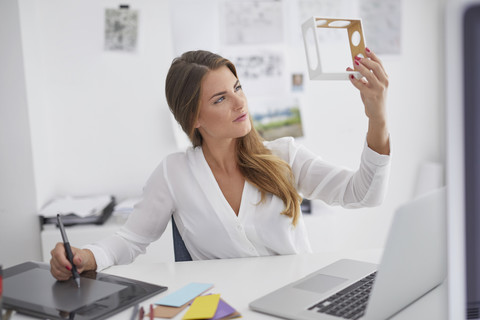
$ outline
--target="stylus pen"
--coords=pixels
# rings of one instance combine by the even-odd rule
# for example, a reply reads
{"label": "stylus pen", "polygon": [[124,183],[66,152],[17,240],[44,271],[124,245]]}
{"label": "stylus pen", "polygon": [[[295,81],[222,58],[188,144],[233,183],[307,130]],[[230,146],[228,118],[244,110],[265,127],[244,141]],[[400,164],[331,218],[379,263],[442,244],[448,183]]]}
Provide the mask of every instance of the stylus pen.
{"label": "stylus pen", "polygon": [[138,313],[139,309],[139,305],[137,304],[135,304],[133,311],[133,312],[130,319],[132,320],[136,320],[137,318]]}
{"label": "stylus pen", "polygon": [[58,225],[60,229],[64,245],[66,251],[67,257],[72,266],[72,271],[73,277],[76,282],[78,288],[80,288],[80,277],[78,273],[77,269],[74,263],[73,262],[73,255],[65,230],[64,226],[61,219],[61,215],[57,213],[57,219]]}

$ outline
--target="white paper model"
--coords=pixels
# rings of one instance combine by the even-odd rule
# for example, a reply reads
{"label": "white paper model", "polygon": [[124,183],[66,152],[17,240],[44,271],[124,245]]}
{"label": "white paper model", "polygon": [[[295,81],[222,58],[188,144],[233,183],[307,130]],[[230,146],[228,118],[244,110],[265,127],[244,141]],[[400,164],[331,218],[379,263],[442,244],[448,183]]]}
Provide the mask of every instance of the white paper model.
{"label": "white paper model", "polygon": [[328,18],[314,16],[310,18],[302,24],[302,31],[306,54],[309,72],[309,78],[312,80],[348,80],[350,75],[353,74],[357,79],[361,77],[360,73],[355,71],[323,72],[322,68],[317,31],[318,28],[342,28],[347,30],[352,59],[352,63],[357,55],[365,58],[365,40],[360,19]]}

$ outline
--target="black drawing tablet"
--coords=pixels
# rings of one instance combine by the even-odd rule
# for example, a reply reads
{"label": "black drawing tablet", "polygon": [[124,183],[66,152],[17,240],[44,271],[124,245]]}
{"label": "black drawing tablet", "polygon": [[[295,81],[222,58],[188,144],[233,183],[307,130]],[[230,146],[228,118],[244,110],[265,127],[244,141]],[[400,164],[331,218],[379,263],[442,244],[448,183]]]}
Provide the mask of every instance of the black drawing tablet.
{"label": "black drawing tablet", "polygon": [[96,272],[88,272],[81,275],[81,285],[78,289],[72,278],[67,281],[58,281],[51,275],[49,264],[37,262],[27,262],[5,269],[3,275],[3,305],[5,309],[12,309],[24,314],[36,317],[54,319],[103,319],[128,308],[137,303],[150,297],[167,290],[167,287],[156,285],[135,280]]}

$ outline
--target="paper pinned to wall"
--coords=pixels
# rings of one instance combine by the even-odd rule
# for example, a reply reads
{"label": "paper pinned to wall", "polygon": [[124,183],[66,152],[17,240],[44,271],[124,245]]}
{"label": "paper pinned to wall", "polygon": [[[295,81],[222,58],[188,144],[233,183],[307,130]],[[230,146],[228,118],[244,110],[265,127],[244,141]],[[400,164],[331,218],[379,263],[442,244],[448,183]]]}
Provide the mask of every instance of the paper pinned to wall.
{"label": "paper pinned to wall", "polygon": [[138,27],[138,10],[133,10],[126,8],[119,9],[105,9],[105,29],[104,46],[105,50],[114,51],[135,51],[137,47]]}
{"label": "paper pinned to wall", "polygon": [[272,48],[236,48],[232,49],[224,48],[222,54],[227,57],[236,66],[237,74],[240,80],[245,93],[248,97],[255,96],[261,96],[278,95],[279,92],[286,92],[288,87],[288,76],[286,73],[285,51]]}
{"label": "paper pinned to wall", "polygon": [[224,45],[273,44],[278,44],[283,42],[284,38],[283,13],[283,5],[282,1],[272,0],[248,0],[246,1],[226,1],[221,4],[221,38]]}

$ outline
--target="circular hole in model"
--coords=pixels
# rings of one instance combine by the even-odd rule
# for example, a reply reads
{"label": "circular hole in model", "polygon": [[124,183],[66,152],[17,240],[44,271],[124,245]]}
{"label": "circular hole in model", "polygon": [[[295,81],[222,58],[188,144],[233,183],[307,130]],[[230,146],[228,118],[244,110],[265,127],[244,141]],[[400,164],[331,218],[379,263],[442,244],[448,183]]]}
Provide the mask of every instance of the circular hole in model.
{"label": "circular hole in model", "polygon": [[326,24],[327,22],[327,20],[326,20],[320,19],[322,20],[317,20],[315,21],[315,25],[318,27],[320,27]]}
{"label": "circular hole in model", "polygon": [[354,31],[351,37],[351,42],[354,46],[358,46],[359,45],[361,40],[361,36],[359,32],[358,31]]}
{"label": "circular hole in model", "polygon": [[335,20],[337,21],[333,21],[328,24],[328,26],[333,27],[346,27],[350,25],[350,21],[340,20]]}

